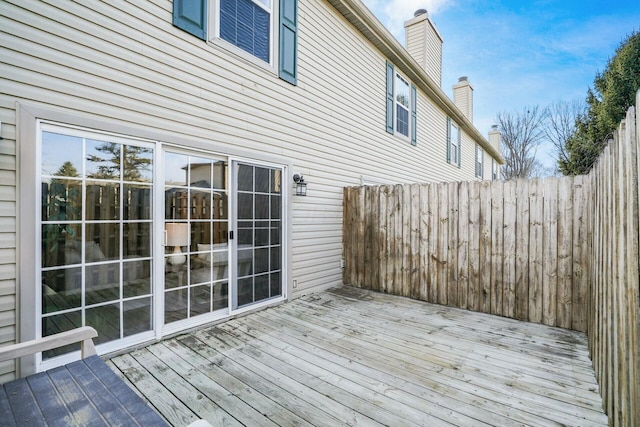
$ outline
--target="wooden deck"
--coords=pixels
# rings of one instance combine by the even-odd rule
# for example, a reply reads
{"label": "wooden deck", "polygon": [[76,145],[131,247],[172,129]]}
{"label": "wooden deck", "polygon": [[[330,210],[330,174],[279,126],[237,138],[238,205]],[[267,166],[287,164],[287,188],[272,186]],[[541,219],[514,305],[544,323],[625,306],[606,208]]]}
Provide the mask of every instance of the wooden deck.
{"label": "wooden deck", "polygon": [[304,297],[289,303],[180,336],[112,359],[108,364],[128,381],[172,425],[183,426],[199,418],[207,419],[212,425],[283,426],[303,425],[326,426],[350,425],[429,426],[607,426],[587,349],[586,336],[582,333],[439,306],[384,294],[346,287]]}

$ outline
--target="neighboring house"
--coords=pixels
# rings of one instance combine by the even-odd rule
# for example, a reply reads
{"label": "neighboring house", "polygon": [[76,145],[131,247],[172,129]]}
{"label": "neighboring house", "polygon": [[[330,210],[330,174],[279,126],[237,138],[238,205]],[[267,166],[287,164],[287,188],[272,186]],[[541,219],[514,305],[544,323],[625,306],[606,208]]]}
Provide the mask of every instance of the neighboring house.
{"label": "neighboring house", "polygon": [[[472,87],[464,78],[454,87],[455,104],[440,89],[442,41],[425,11],[407,22],[407,49],[402,47],[359,0],[186,0],[54,2],[19,0],[0,2],[0,121],[0,344],[31,339],[89,323],[99,331],[98,350],[103,353],[119,350],[202,324],[342,284],[342,188],[350,185],[389,183],[491,179],[493,165],[500,163],[499,132],[488,141],[472,126]],[[0,382],[14,377],[16,368],[24,374],[69,360],[74,354],[51,353],[0,366]],[[306,196],[296,196],[297,186],[306,184]],[[294,184],[293,176],[302,175],[303,183]]]}

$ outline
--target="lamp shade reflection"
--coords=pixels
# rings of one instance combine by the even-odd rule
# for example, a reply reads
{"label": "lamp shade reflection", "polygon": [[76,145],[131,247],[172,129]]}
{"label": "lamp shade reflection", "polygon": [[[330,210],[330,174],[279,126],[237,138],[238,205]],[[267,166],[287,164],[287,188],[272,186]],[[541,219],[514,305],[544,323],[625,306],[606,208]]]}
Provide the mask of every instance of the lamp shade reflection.
{"label": "lamp shade reflection", "polygon": [[173,265],[180,265],[186,263],[186,255],[181,250],[181,246],[188,246],[189,230],[189,223],[165,223],[166,237],[166,246],[174,246],[173,254],[168,257],[168,262]]}

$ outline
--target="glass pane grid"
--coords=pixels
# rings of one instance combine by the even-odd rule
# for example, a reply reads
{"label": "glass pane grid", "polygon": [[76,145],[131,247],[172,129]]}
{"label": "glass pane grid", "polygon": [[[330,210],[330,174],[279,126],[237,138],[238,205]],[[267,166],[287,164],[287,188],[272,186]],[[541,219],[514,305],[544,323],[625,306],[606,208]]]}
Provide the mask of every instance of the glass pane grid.
{"label": "glass pane grid", "polygon": [[[124,338],[125,332],[122,327],[124,315],[130,321],[136,317],[123,311],[124,301],[152,299],[150,266],[151,260],[151,246],[153,149],[121,142],[64,135],[60,133],[42,132],[42,244],[42,334],[45,336],[84,325],[92,326],[98,330],[98,344]],[[152,329],[150,308],[141,323],[145,327],[136,329],[137,333]],[[138,284],[135,291],[125,298],[124,292],[136,280]],[[46,358],[60,353],[45,353]]]}
{"label": "glass pane grid", "polygon": [[[281,169],[238,164],[237,169],[237,227],[238,232],[236,265],[237,283],[237,306],[240,307],[281,295],[281,286],[279,276],[281,265],[280,241],[281,227],[282,199],[279,194],[281,182]],[[272,287],[272,275],[274,283]]]}
{"label": "glass pane grid", "polygon": [[[165,229],[183,223],[186,227],[178,240],[170,238],[165,250],[165,324],[209,313],[218,308],[214,302],[214,283],[221,283],[226,280],[228,246],[228,209],[226,187],[226,162],[217,159],[191,156],[167,152],[165,154],[166,174],[170,179],[165,180]],[[219,257],[223,252],[226,257]]]}

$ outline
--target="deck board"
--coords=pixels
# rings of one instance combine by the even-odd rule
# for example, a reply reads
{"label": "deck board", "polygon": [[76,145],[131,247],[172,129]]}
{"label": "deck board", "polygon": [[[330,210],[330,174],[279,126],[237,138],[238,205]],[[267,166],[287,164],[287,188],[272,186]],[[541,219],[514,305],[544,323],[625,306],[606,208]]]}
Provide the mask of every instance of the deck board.
{"label": "deck board", "polygon": [[518,426],[608,426],[586,346],[586,337],[581,333],[425,303],[379,293],[345,287],[303,297],[288,303],[179,336],[112,359],[108,366],[122,376],[173,425],[183,425],[195,417],[206,419],[214,425],[328,425]]}

